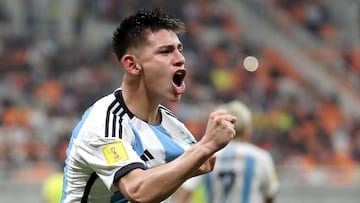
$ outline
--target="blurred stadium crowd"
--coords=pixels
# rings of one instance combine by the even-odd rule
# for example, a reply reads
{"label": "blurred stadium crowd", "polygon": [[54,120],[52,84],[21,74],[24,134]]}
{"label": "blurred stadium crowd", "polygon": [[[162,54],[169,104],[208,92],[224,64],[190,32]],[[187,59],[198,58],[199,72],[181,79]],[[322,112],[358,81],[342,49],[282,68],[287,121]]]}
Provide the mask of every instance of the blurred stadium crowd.
{"label": "blurred stadium crowd", "polygon": [[[10,180],[41,181],[57,167],[54,151],[59,140],[69,137],[72,129],[84,110],[97,98],[109,93],[120,85],[122,72],[110,49],[111,38],[92,44],[90,40],[85,40],[87,35],[92,35],[106,25],[112,28],[105,34],[110,37],[112,30],[122,17],[139,8],[160,7],[185,21],[188,31],[181,38],[185,46],[188,67],[187,84],[187,91],[180,104],[168,104],[200,139],[209,110],[215,105],[236,98],[248,104],[254,112],[254,142],[272,153],[278,167],[293,165],[300,169],[305,174],[318,167],[332,168],[336,169],[326,173],[327,180],[338,183],[351,183],[360,161],[360,115],[344,113],[341,106],[338,92],[324,94],[314,86],[308,84],[292,66],[290,62],[274,47],[264,46],[246,40],[243,36],[245,32],[225,3],[219,0],[183,0],[151,0],[147,1],[127,0],[62,1],[58,0],[11,0],[0,1],[0,179]],[[323,44],[323,49],[307,53],[322,66],[312,68],[323,68],[356,94],[360,89],[360,47],[353,43],[342,44],[334,43],[338,32],[332,21],[332,14],[321,0],[263,0],[262,3],[269,7],[277,9],[275,20],[290,36],[293,25],[300,26]],[[256,56],[261,64],[256,72],[249,72],[244,69],[242,64],[244,57],[249,55]],[[308,181],[322,181],[321,176],[312,176]],[[90,23],[99,29],[88,30]],[[68,31],[60,30],[65,27]]]}

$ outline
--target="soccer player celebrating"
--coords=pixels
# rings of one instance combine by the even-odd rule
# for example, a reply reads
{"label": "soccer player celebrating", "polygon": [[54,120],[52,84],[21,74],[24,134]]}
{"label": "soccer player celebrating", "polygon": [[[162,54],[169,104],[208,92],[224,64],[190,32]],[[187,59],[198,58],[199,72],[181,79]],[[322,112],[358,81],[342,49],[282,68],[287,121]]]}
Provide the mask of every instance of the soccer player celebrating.
{"label": "soccer player celebrating", "polygon": [[228,144],[235,134],[234,125],[237,119],[224,111],[214,111],[209,116],[206,130],[201,141],[195,143],[195,139],[183,123],[178,120],[171,110],[162,105],[163,102],[178,102],[185,90],[184,79],[186,75],[185,59],[182,53],[183,46],[177,35],[185,31],[183,22],[169,16],[158,10],[142,10],[124,19],[114,32],[113,37],[113,49],[124,70],[124,74],[121,86],[112,93],[100,99],[87,109],[82,118],[73,131],[67,151],[67,158],[64,172],[63,203],[86,202],[166,202],[182,183],[191,177],[210,172],[213,168],[215,163],[214,153],[221,149]]}

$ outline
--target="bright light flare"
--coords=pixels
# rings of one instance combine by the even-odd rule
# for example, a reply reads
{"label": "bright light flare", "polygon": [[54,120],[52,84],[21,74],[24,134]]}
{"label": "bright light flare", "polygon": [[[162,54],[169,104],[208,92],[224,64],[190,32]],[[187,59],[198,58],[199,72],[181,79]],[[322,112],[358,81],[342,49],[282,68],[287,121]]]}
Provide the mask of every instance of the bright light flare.
{"label": "bright light flare", "polygon": [[256,57],[252,56],[248,56],[244,59],[243,64],[244,68],[248,71],[252,72],[257,70],[259,66],[259,63]]}

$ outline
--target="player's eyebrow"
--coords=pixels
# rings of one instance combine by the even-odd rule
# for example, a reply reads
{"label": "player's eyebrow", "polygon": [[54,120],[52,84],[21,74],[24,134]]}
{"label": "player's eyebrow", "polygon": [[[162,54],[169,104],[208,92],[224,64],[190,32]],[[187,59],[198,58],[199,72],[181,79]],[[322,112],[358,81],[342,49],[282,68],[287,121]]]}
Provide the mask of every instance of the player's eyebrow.
{"label": "player's eyebrow", "polygon": [[177,49],[181,51],[183,50],[183,44],[181,43],[176,44],[178,45],[171,44],[165,45],[158,47],[158,50],[164,50],[162,49],[172,50]]}

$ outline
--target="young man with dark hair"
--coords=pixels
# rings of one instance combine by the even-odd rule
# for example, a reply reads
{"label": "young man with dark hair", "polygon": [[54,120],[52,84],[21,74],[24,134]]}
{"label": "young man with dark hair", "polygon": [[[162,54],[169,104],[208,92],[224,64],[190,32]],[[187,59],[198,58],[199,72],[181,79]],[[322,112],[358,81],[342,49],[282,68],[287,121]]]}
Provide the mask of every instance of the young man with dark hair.
{"label": "young man with dark hair", "polygon": [[210,114],[205,133],[201,141],[196,143],[193,136],[181,121],[177,119],[171,110],[162,105],[163,102],[178,102],[185,91],[184,79],[186,75],[185,60],[183,53],[183,45],[177,36],[185,30],[182,22],[165,14],[159,10],[143,10],[124,19],[116,29],[113,36],[113,50],[124,70],[124,74],[121,86],[112,93],[96,101],[85,113],[73,132],[67,153],[62,203],[77,202],[166,202],[182,183],[191,177],[210,172],[213,168],[215,163],[214,153],[228,144],[235,134],[234,125],[236,118],[223,111],[215,111]]}

